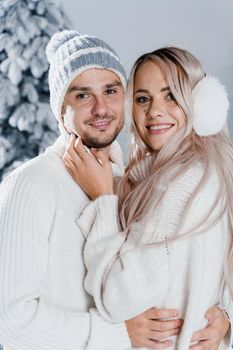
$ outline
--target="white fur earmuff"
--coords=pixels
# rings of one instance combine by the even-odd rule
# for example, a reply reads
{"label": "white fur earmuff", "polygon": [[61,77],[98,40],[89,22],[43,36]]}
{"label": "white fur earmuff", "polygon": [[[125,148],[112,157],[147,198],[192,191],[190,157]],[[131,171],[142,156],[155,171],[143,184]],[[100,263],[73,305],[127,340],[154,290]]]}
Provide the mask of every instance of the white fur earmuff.
{"label": "white fur earmuff", "polygon": [[196,133],[201,136],[206,136],[213,135],[217,133],[222,130],[226,123],[229,106],[229,102],[225,88],[216,78],[208,75],[201,79],[198,83],[193,90],[193,127]]}

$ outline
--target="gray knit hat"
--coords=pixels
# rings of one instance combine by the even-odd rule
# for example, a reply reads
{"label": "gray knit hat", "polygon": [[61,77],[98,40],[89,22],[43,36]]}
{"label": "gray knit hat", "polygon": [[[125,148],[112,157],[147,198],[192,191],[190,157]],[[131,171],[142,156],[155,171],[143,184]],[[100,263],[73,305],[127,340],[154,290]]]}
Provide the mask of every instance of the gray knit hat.
{"label": "gray knit hat", "polygon": [[60,121],[61,119],[61,110],[65,95],[70,84],[75,77],[82,72],[92,68],[100,68],[109,70],[115,73],[120,79],[125,89],[126,87],[126,73],[117,55],[113,49],[103,41],[95,37],[80,34],[76,31],[64,30],[53,35],[46,49],[46,53],[49,63],[50,63],[49,76],[50,100],[51,108],[56,118]]}

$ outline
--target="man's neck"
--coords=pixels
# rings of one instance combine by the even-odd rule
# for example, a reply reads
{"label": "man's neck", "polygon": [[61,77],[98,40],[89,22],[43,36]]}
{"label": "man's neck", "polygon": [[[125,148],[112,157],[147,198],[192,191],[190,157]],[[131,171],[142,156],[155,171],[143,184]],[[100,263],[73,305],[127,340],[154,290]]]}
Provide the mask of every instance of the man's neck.
{"label": "man's neck", "polygon": [[109,146],[102,148],[97,149],[104,153],[107,158],[109,158],[110,154],[110,144]]}

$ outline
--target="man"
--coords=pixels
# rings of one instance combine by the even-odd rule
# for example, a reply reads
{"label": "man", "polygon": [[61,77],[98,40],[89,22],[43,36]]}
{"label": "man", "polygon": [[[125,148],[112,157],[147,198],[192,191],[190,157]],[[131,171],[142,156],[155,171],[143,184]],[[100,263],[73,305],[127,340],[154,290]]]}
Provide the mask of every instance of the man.
{"label": "man", "polygon": [[[0,342],[9,350],[61,350],[76,349],[125,350],[132,346],[159,349],[167,347],[171,344],[171,340],[159,341],[178,333],[182,323],[179,319],[165,321],[157,319],[178,317],[177,310],[163,310],[151,309],[133,319],[121,324],[111,324],[104,320],[95,308],[92,299],[86,292],[83,285],[85,270],[83,259],[83,250],[85,239],[77,226],[76,221],[89,199],[73,180],[67,171],[62,160],[69,140],[79,134],[87,147],[104,148],[114,164],[113,169],[118,175],[122,167],[122,161],[119,149],[116,144],[111,145],[123,125],[123,107],[126,78],[124,70],[115,52],[100,39],[81,35],[73,31],[64,31],[54,35],[47,49],[47,54],[50,64],[49,80],[51,100],[51,107],[59,123],[61,135],[53,146],[47,149],[45,153],[26,163],[15,171],[2,183],[0,193],[0,220],[1,224],[0,239]],[[210,333],[217,328],[222,333],[210,337],[214,345],[223,337],[228,327],[228,322],[219,310],[211,309],[214,314],[212,318],[218,325],[219,318],[225,322],[224,327],[210,326]],[[197,335],[195,340],[204,339],[202,333]]]}

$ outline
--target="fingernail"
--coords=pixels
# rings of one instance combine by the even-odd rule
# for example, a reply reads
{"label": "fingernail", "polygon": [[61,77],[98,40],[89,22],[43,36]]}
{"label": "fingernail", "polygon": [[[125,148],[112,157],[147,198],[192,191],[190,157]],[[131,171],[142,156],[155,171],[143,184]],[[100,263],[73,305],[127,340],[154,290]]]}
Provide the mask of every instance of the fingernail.
{"label": "fingernail", "polygon": [[80,137],[79,135],[76,139],[75,144],[76,147],[79,143],[80,141]]}
{"label": "fingernail", "polygon": [[72,132],[75,136],[77,138],[81,136],[74,130],[72,130]]}

